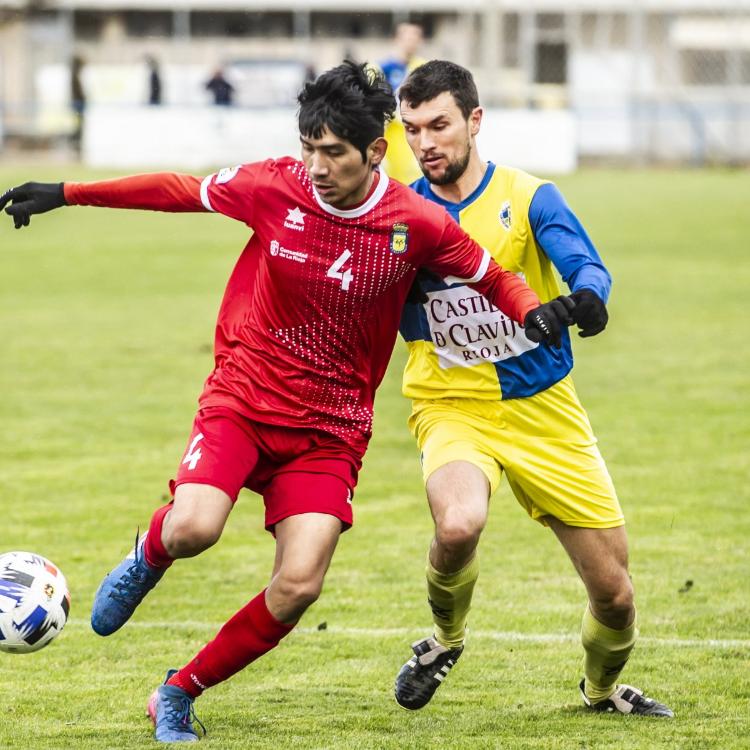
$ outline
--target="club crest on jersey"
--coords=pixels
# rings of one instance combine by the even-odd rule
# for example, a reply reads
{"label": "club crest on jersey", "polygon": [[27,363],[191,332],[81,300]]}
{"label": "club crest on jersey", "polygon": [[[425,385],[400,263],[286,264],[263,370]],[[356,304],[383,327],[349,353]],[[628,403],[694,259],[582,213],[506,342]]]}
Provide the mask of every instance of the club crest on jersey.
{"label": "club crest on jersey", "polygon": [[511,227],[511,206],[510,201],[505,201],[502,205],[499,212],[499,219],[502,225],[506,230],[510,231]]}
{"label": "club crest on jersey", "polygon": [[403,223],[395,223],[392,228],[390,238],[390,250],[392,253],[400,255],[406,252],[408,248],[408,233],[409,229],[407,224]]}
{"label": "club crest on jersey", "polygon": [[304,218],[306,214],[302,212],[298,206],[293,209],[287,209],[287,216],[284,222],[284,227],[298,231],[304,231]]}
{"label": "club crest on jersey", "polygon": [[240,164],[236,166],[222,169],[217,173],[215,180],[215,184],[223,184],[228,182],[234,178],[237,174],[240,168]]}

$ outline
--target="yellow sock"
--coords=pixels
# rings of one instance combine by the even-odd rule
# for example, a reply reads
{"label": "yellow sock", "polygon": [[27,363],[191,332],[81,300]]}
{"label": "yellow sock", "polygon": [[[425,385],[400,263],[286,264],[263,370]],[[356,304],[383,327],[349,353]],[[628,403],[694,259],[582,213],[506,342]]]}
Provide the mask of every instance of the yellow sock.
{"label": "yellow sock", "polygon": [[584,658],[585,690],[587,697],[594,703],[604,700],[612,694],[618,678],[628,659],[638,636],[638,630],[636,620],[624,630],[615,630],[604,625],[595,618],[587,605],[582,624],[582,641],[585,653]]}
{"label": "yellow sock", "polygon": [[465,636],[466,620],[470,609],[473,590],[479,573],[478,554],[463,568],[457,572],[445,574],[436,570],[428,560],[426,572],[428,595],[428,601],[432,610],[436,638],[439,643],[448,648],[456,648],[462,646]]}

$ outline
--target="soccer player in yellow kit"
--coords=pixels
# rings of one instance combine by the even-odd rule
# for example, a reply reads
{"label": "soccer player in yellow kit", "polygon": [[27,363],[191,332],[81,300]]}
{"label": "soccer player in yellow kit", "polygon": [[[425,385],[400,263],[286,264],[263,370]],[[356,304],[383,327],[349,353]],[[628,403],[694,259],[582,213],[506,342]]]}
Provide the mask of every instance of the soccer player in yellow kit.
{"label": "soccer player in yellow kit", "polygon": [[[416,23],[402,22],[396,26],[394,37],[394,50],[393,55],[381,61],[379,67],[395,94],[409,73],[426,61],[418,54],[424,39],[422,27]],[[405,138],[403,125],[399,117],[394,117],[386,126],[384,135],[389,146],[385,160],[385,167],[389,176],[405,184],[409,184],[420,176],[419,167]]]}
{"label": "soccer player in yellow kit", "polygon": [[[421,449],[427,496],[435,525],[426,574],[435,634],[412,645],[414,655],[402,666],[395,683],[396,700],[407,709],[424,707],[463,651],[467,616],[479,570],[476,548],[487,519],[489,499],[504,473],[517,500],[532,518],[553,529],[587,588],[588,601],[583,618],[584,678],[579,685],[585,705],[594,711],[672,717],[672,711],[634,687],[617,683],[638,635],[623,515],[610,477],[569,374],[573,361],[567,329],[560,349],[531,343],[517,326],[472,289],[436,278],[423,278],[403,312],[401,330],[410,350],[403,383],[404,394],[414,401],[409,424]],[[408,141],[425,175],[411,187],[440,205],[504,267],[521,275],[545,302],[561,295],[553,266],[570,288],[577,307],[571,313],[584,338],[601,332],[606,325],[610,277],[589,237],[554,185],[523,172],[480,160],[475,141],[483,116],[471,72],[447,61],[431,61],[412,72],[400,89],[400,109]]]}

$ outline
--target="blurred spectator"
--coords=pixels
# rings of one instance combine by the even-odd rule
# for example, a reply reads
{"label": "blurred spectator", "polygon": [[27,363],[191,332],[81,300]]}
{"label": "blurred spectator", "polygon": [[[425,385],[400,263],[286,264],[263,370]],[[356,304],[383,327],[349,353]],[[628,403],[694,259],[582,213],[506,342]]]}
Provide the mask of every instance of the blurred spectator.
{"label": "blurred spectator", "polygon": [[403,22],[397,25],[393,39],[394,48],[393,55],[380,62],[380,66],[385,76],[395,93],[405,78],[412,70],[426,61],[417,55],[423,44],[423,30],[417,23]]}
{"label": "blurred spectator", "polygon": [[[426,61],[417,55],[423,43],[423,29],[416,23],[402,22],[396,26],[393,43],[393,54],[378,64],[395,93],[408,74]],[[417,162],[406,140],[402,123],[398,115],[386,126],[385,137],[389,144],[385,162],[385,167],[387,174],[405,184],[409,184],[421,176]]]}
{"label": "blurred spectator", "polygon": [[162,86],[159,66],[157,60],[151,56],[147,56],[146,61],[148,69],[148,91],[149,89],[148,101],[149,105],[160,105],[162,102]]}
{"label": "blurred spectator", "polygon": [[71,76],[70,80],[71,84],[70,92],[71,102],[71,107],[74,117],[74,123],[71,135],[71,143],[78,154],[80,154],[84,120],[84,115],[86,104],[86,97],[81,78],[82,71],[85,63],[83,59],[79,56],[74,56],[71,60]]}
{"label": "blurred spectator", "polygon": [[206,83],[205,88],[213,93],[215,104],[221,106],[231,106],[235,89],[226,78],[222,69],[218,68],[210,80]]}

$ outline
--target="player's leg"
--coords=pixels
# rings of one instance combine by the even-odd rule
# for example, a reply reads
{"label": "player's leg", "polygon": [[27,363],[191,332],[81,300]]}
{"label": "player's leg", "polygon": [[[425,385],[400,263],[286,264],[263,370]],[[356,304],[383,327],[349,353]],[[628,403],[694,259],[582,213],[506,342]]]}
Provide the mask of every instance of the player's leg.
{"label": "player's leg", "polygon": [[175,559],[197,555],[218,541],[233,505],[232,499],[222,489],[204,484],[182,484],[176,488],[173,502],[158,509],[152,517],[148,532],[136,541],[134,549],[118,566],[105,577],[96,594],[91,617],[92,628],[100,635],[110,635],[124,625],[146,595],[158,582]]}
{"label": "player's leg", "polygon": [[[589,601],[584,618],[582,636],[585,654],[585,698],[588,704],[610,708],[618,676],[629,656],[637,637],[632,585],[628,572],[628,548],[623,516],[612,481],[599,451],[586,414],[577,398],[571,380],[567,378],[546,391],[526,399],[518,399],[508,417],[510,439],[504,461],[508,481],[520,503],[534,519],[552,527],[568,553],[587,588]],[[611,709],[622,712],[656,713],[661,705],[640,697],[639,691],[623,686],[632,698]]]}
{"label": "player's leg", "polygon": [[568,554],[586,588],[589,600],[582,622],[582,641],[584,649],[584,678],[580,687],[587,705],[596,710],[666,717],[672,717],[672,711],[659,702],[643,696],[642,692],[627,685],[617,686],[617,680],[629,657],[638,636],[633,587],[628,571],[628,557],[627,538],[624,526],[598,529],[569,526],[551,517],[548,522]]}
{"label": "player's leg", "polygon": [[412,423],[422,454],[427,496],[435,527],[426,570],[428,601],[432,612],[434,636],[412,644],[413,655],[403,666],[396,677],[395,694],[397,702],[405,708],[418,709],[426,705],[462,652],[467,618],[479,569],[476,551],[480,536],[487,520],[489,496],[500,479],[499,467],[485,446],[485,437],[478,428],[474,416],[456,408],[424,402],[413,412]]}
{"label": "player's leg", "polygon": [[341,522],[336,516],[320,513],[306,513],[289,517],[276,524],[277,555],[271,581],[266,590],[266,602],[270,613],[278,620],[285,623],[296,623],[308,607],[318,599],[322,590],[324,578],[329,566],[342,529]]}
{"label": "player's leg", "polygon": [[184,667],[169,680],[169,684],[179,686],[193,698],[197,697],[206,689],[224,681],[276,646],[283,636],[292,630],[306,609],[318,598],[341,531],[340,519],[324,514],[310,513],[290,517],[277,524],[276,530],[279,567],[268,586],[232,617],[220,630],[216,637],[210,642]]}
{"label": "player's leg", "polygon": [[436,470],[428,479],[426,486],[428,501],[435,525],[434,537],[431,543],[426,573],[429,605],[432,611],[436,640],[446,648],[455,649],[463,645],[466,622],[479,567],[476,549],[487,520],[490,488],[487,476],[479,467],[467,461],[453,461]]}
{"label": "player's leg", "polygon": [[306,609],[318,598],[342,528],[341,519],[327,514],[308,513],[289,517],[276,524],[277,554],[271,583],[230,619],[201,651],[181,669],[168,672],[166,681],[154,694],[149,702],[149,713],[156,727],[155,738],[163,742],[191,741],[198,737],[191,723],[193,701],[207,689],[226,680],[274,648],[294,627]]}
{"label": "player's leg", "polygon": [[100,635],[110,635],[124,625],[146,595],[158,582],[174,559],[196,555],[217,541],[245,479],[259,459],[253,435],[245,430],[241,418],[225,411],[217,410],[212,412],[200,412],[196,418],[188,448],[175,481],[170,483],[174,493],[174,500],[154,511],[147,533],[136,539],[134,550],[104,578],[95,595],[91,618],[92,629]]}
{"label": "player's leg", "polygon": [[156,738],[161,741],[190,741],[197,738],[190,722],[193,702],[205,689],[225,680],[275,647],[282,638],[291,631],[303,613],[318,597],[340,534],[352,524],[352,493],[361,457],[345,458],[347,447],[326,436],[320,446],[316,433],[268,427],[260,428],[256,425],[257,434],[264,442],[268,450],[295,456],[268,476],[263,468],[248,479],[254,486],[260,474],[267,477],[261,483],[266,510],[265,527],[276,536],[276,553],[270,585],[232,617],[212,640],[182,669],[168,673],[166,684],[159,688],[149,703],[149,712],[156,726]]}
{"label": "player's leg", "polygon": [[429,476],[426,487],[428,500],[436,530],[430,548],[426,571],[428,598],[434,625],[434,636],[416,642],[412,647],[414,654],[402,667],[396,679],[395,694],[397,702],[404,708],[417,709],[427,704],[462,652],[468,614],[479,569],[477,546],[488,516],[489,484],[486,474],[475,465],[467,461],[452,461],[439,468]]}
{"label": "player's leg", "polygon": [[635,614],[633,586],[628,571],[627,537],[624,526],[606,529],[584,528],[569,526],[550,516],[548,523],[565,549],[587,590],[588,604],[583,620],[582,638],[585,654],[585,666],[586,694],[594,703],[607,697],[612,693],[620,673],[624,667],[634,646],[638,634]]}
{"label": "player's leg", "polygon": [[196,556],[216,543],[221,535],[234,503],[228,494],[219,488],[204,484],[184,483],[175,488],[174,501],[165,513],[155,512],[145,543],[145,555],[147,561],[160,567],[166,567],[175,559]]}

